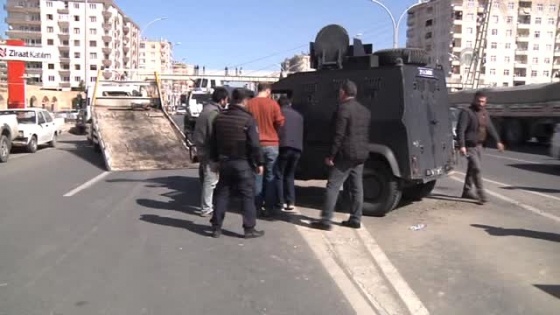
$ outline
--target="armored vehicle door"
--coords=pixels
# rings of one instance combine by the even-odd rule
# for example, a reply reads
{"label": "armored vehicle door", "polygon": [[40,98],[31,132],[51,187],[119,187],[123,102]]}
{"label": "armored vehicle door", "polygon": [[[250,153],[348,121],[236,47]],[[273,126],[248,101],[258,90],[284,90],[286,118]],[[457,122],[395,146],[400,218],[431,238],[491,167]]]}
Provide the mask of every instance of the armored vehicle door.
{"label": "armored vehicle door", "polygon": [[449,101],[443,71],[438,69],[409,66],[403,66],[404,88],[404,104],[405,108],[404,121],[407,126],[409,153],[410,153],[412,178],[422,178],[429,181],[431,176],[442,175],[445,171],[445,167],[452,158],[453,140],[451,124],[449,114]]}

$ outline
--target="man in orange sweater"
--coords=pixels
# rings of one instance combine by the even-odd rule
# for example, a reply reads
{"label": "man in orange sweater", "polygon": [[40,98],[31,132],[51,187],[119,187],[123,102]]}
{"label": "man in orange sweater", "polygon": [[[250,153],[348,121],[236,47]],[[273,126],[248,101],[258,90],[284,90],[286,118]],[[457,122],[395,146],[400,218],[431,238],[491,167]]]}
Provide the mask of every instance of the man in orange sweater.
{"label": "man in orange sweater", "polygon": [[284,123],[284,119],[279,104],[271,98],[271,85],[262,83],[258,85],[258,92],[257,96],[249,101],[247,108],[253,115],[257,123],[259,131],[259,136],[265,160],[264,174],[256,177],[256,196],[255,201],[257,210],[262,210],[264,201],[264,216],[271,216],[275,210],[276,200],[276,190],[273,169],[279,153],[279,143],[278,130]]}

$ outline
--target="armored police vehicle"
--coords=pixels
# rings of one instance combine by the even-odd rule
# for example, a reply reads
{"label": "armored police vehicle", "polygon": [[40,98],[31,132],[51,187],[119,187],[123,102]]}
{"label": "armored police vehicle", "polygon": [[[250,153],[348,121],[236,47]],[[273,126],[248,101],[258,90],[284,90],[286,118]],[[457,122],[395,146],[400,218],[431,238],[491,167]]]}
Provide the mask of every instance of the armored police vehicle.
{"label": "armored police vehicle", "polygon": [[444,72],[441,67],[430,67],[427,52],[419,49],[395,49],[383,50],[372,53],[372,45],[364,45],[357,38],[350,46],[348,32],[339,25],[328,25],[319,32],[314,43],[309,44],[313,71],[292,74],[273,84],[274,95],[286,95],[292,98],[293,107],[304,115],[305,123],[304,148],[296,177],[303,180],[327,179],[329,169],[322,162],[328,154],[334,130],[332,123],[338,104],[338,90],[341,82],[347,79],[354,81],[358,87],[357,100],[370,109],[372,114],[369,149],[371,153],[364,172],[364,214],[382,216],[398,206],[402,198],[418,201],[432,192],[437,180],[452,170],[454,158],[453,136],[449,110],[449,103]]}

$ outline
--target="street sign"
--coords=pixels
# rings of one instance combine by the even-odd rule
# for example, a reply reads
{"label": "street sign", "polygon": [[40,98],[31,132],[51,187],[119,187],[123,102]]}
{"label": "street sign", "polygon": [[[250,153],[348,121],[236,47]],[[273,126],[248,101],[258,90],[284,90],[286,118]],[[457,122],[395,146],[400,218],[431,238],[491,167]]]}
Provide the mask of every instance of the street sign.
{"label": "street sign", "polygon": [[40,47],[13,46],[5,45],[0,45],[0,60],[26,61],[55,61],[54,51]]}

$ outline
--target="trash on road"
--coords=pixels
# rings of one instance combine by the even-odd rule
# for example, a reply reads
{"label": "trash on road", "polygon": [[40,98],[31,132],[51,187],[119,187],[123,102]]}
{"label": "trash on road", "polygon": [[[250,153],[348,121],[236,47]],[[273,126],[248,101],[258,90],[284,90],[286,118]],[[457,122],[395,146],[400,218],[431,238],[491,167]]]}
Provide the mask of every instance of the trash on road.
{"label": "trash on road", "polygon": [[415,231],[422,230],[426,228],[426,224],[416,224],[418,225],[414,225],[409,228],[410,230]]}

